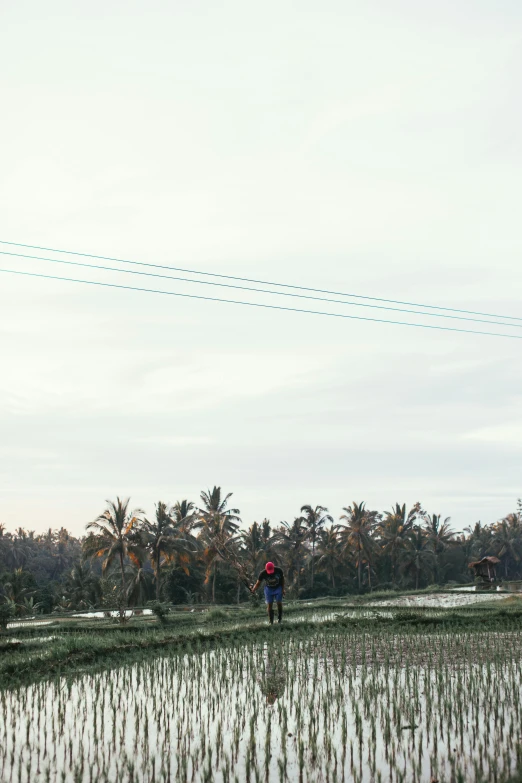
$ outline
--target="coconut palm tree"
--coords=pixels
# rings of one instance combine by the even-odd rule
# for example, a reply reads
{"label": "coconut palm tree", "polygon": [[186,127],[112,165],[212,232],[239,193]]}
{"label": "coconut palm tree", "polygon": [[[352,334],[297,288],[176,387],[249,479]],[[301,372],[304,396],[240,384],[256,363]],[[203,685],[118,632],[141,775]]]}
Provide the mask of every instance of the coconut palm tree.
{"label": "coconut palm tree", "polygon": [[257,575],[259,569],[262,561],[266,555],[270,539],[267,542],[263,537],[262,527],[255,521],[247,530],[240,531],[238,535],[240,544],[240,556],[246,563],[251,577]]}
{"label": "coconut palm tree", "polygon": [[34,590],[30,585],[33,576],[28,572],[21,568],[17,568],[9,575],[7,580],[3,586],[5,596],[8,602],[10,602],[16,614],[21,615],[25,613],[26,606],[25,601],[34,595]]}
{"label": "coconut palm tree", "polygon": [[288,579],[295,589],[296,597],[299,598],[300,592],[300,587],[301,573],[307,552],[305,544],[307,537],[307,531],[302,517],[296,517],[293,523],[282,522],[279,528],[275,531],[273,539],[275,543],[279,544],[281,557],[284,561],[288,575]]}
{"label": "coconut palm tree", "polygon": [[228,508],[228,502],[233,493],[228,493],[223,499],[221,487],[214,486],[213,490],[203,491],[200,496],[202,504],[197,513],[197,519],[193,527],[200,530],[200,539],[203,546],[203,559],[205,566],[205,584],[211,584],[211,601],[215,604],[215,592],[218,563],[226,558],[226,551],[231,539],[236,533],[239,528],[239,509],[233,508]]}
{"label": "coconut palm tree", "polygon": [[261,524],[260,532],[263,543],[267,545],[271,542],[273,535],[270,521],[266,517]]}
{"label": "coconut palm tree", "polygon": [[18,527],[11,539],[11,543],[9,553],[9,561],[10,565],[13,569],[24,568],[30,559],[31,551],[28,535],[24,529]]}
{"label": "coconut palm tree", "polygon": [[102,592],[100,579],[92,571],[89,565],[84,562],[79,562],[73,568],[66,579],[65,588],[65,597],[70,608],[77,609],[82,609],[97,605],[101,600]]}
{"label": "coconut palm tree", "polygon": [[199,520],[204,522],[204,526],[212,526],[213,529],[221,531],[225,530],[230,533],[234,533],[238,528],[236,522],[240,522],[239,509],[235,509],[228,508],[228,502],[233,493],[228,493],[223,499],[222,494],[221,487],[214,486],[213,490],[203,491],[200,496],[202,504],[198,511]]}
{"label": "coconut palm tree", "polygon": [[327,508],[319,505],[314,508],[310,505],[305,505],[301,507],[301,513],[304,514],[303,520],[307,531],[307,536],[312,544],[311,571],[311,588],[313,591],[314,583],[314,567],[316,542],[320,531],[327,522],[333,523],[333,519],[329,514]]}
{"label": "coconut palm tree", "polygon": [[144,520],[141,529],[143,542],[149,554],[154,573],[156,592],[156,599],[160,601],[161,593],[161,568],[164,563],[172,559],[175,555],[179,555],[185,564],[188,564],[189,559],[188,552],[196,550],[196,543],[194,538],[182,528],[187,517],[180,515],[179,524],[168,514],[166,503],[159,501],[156,506],[155,521]]}
{"label": "coconut palm tree", "polygon": [[491,526],[483,525],[479,520],[473,527],[469,526],[464,529],[468,536],[468,558],[478,560],[491,553],[494,546],[494,538]]}
{"label": "coconut palm tree", "polygon": [[455,534],[450,527],[450,517],[447,517],[441,524],[441,515],[434,514],[424,516],[424,529],[432,545],[434,557],[435,582],[438,584],[440,580],[439,567],[439,561],[440,555],[454,543],[454,538]]}
{"label": "coconut palm tree", "polygon": [[404,548],[406,539],[410,532],[416,519],[422,518],[424,514],[419,503],[416,503],[408,513],[406,510],[406,504],[395,504],[391,512],[386,512],[385,517],[379,525],[379,531],[383,547],[383,552],[390,557],[391,567],[391,580],[394,585],[396,584],[396,578],[398,558],[400,551]]}
{"label": "coconut palm tree", "polygon": [[346,523],[339,525],[342,552],[345,557],[353,554],[357,569],[358,589],[361,593],[362,581],[362,572],[363,562],[367,562],[369,583],[371,590],[371,560],[374,547],[372,533],[375,527],[377,518],[376,512],[370,512],[365,509],[365,502],[358,504],[355,502],[350,506],[343,508],[344,514],[339,518]]}
{"label": "coconut palm tree", "polygon": [[503,560],[505,576],[507,579],[511,564],[514,574],[517,574],[521,558],[522,542],[522,527],[519,515],[515,513],[511,513],[493,526],[493,532],[495,544],[495,549],[498,557]]}
{"label": "coconut palm tree", "polygon": [[194,503],[185,499],[184,500],[176,502],[170,511],[170,516],[173,520],[177,529],[183,530],[185,532],[190,532],[191,529],[196,520],[196,509]]}
{"label": "coconut palm tree", "polygon": [[12,535],[8,533],[4,525],[0,523],[0,570],[6,570],[12,565],[12,550],[13,544]]}
{"label": "coconut palm tree", "polygon": [[115,561],[119,564],[121,580],[121,603],[126,603],[125,570],[125,562],[127,558],[138,565],[140,561],[140,551],[142,547],[141,530],[143,510],[137,509],[129,511],[130,498],[123,500],[117,497],[116,502],[107,500],[107,509],[92,522],[88,524],[86,529],[90,533],[84,544],[84,550],[87,555],[104,558],[102,569],[104,575]]}
{"label": "coconut palm tree", "polygon": [[318,570],[325,572],[331,583],[333,590],[336,586],[335,581],[335,575],[342,560],[342,550],[339,535],[339,525],[332,525],[331,527],[321,530],[319,534],[318,549],[319,556],[317,562]]}
{"label": "coconut palm tree", "polygon": [[399,564],[404,573],[413,573],[415,580],[415,589],[418,589],[419,583],[419,577],[422,572],[432,569],[435,563],[436,559],[433,542],[422,528],[418,525],[414,525],[409,534],[404,540],[404,545],[399,552]]}
{"label": "coconut palm tree", "polygon": [[245,584],[251,584],[255,579],[265,561],[272,559],[271,551],[274,543],[274,538],[269,520],[265,519],[261,524],[255,522],[246,530],[241,530],[235,538],[232,545],[227,548],[231,554],[231,563],[238,574],[238,596],[239,596],[241,581]]}
{"label": "coconut palm tree", "polygon": [[38,537],[38,541],[42,543],[44,549],[52,553],[54,549],[55,538],[55,534],[52,528],[48,528],[46,532]]}
{"label": "coconut palm tree", "polygon": [[127,601],[129,607],[142,606],[152,597],[154,588],[152,583],[153,575],[150,571],[145,568],[143,562],[139,561],[137,563],[131,562],[127,567],[128,576],[127,593]]}

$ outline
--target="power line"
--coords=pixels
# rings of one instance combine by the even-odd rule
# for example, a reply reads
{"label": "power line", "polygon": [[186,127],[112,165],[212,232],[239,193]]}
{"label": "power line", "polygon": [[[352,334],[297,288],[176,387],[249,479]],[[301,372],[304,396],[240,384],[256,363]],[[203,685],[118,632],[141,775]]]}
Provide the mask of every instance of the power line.
{"label": "power line", "polygon": [[508,324],[504,322],[481,319],[473,317],[430,312],[358,302],[351,302],[283,291],[274,291],[206,280],[197,280],[190,278],[126,269],[76,261],[36,256],[20,253],[14,253],[0,250],[0,254],[9,256],[60,264],[120,273],[143,276],[218,287],[258,293],[319,301],[354,307],[360,307],[413,314],[417,315],[503,326],[508,325],[512,328],[522,329],[522,324]]}
{"label": "power line", "polygon": [[251,283],[261,285],[266,285],[323,294],[347,297],[391,304],[396,304],[411,307],[418,307],[433,310],[442,310],[446,312],[450,312],[508,320],[522,321],[522,318],[478,311],[472,311],[460,308],[452,308],[405,301],[366,296],[353,293],[334,291],[276,282],[249,278],[164,265],[129,260],[125,259],[75,251],[66,250],[0,240],[0,244],[39,250],[115,262],[192,274]]}
{"label": "power line", "polygon": [[0,268],[0,273],[5,273],[29,277],[69,282],[137,292],[156,294],[246,306],[280,311],[318,315],[329,317],[395,325],[442,331],[516,339],[522,340],[522,335],[515,335],[502,333],[463,329],[455,327],[397,321],[388,319],[379,319],[366,316],[359,316],[342,313],[333,313],[252,302],[242,301],[177,292],[136,287],[98,281],[81,280],[77,279],[25,271]]}

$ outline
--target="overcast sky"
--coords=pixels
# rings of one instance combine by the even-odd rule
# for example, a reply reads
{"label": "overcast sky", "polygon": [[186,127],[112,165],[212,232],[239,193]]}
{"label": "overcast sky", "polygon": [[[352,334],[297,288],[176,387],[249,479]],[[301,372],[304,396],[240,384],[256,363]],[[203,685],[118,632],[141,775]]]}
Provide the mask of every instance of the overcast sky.
{"label": "overcast sky", "polygon": [[[283,2],[26,2],[3,1],[0,6],[0,239],[381,297],[521,316],[522,274],[522,5],[519,0]],[[231,492],[245,522],[292,520],[304,503],[327,505],[334,517],[354,499],[384,511],[396,502],[422,502],[428,511],[452,517],[455,528],[495,520],[512,510],[522,492],[522,341],[303,315],[0,274],[0,520],[10,529],[66,526],[78,535],[117,493],[153,514],[155,500],[198,499],[200,491],[216,484]],[[239,299],[241,293],[88,270],[0,256],[1,267]]]}

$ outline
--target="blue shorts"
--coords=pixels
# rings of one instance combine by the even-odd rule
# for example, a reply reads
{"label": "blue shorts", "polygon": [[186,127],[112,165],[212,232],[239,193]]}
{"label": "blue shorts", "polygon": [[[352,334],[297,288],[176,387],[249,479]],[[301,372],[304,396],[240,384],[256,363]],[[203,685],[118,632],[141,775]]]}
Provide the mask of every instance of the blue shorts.
{"label": "blue shorts", "polygon": [[282,586],[274,588],[268,587],[270,586],[265,586],[264,589],[265,598],[265,602],[268,604],[275,602],[282,602],[283,596],[283,590]]}

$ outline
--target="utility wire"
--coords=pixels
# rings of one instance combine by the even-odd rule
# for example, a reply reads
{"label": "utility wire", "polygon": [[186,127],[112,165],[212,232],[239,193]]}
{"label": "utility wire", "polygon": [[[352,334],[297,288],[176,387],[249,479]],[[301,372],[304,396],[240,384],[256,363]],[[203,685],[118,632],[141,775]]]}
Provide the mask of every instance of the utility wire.
{"label": "utility wire", "polygon": [[366,296],[353,293],[334,291],[276,282],[202,271],[166,265],[155,264],[93,254],[26,244],[0,240],[0,244],[58,253],[134,265],[180,272],[187,274],[192,274],[251,283],[261,285],[266,285],[329,295],[349,297],[390,304],[396,304],[411,307],[419,307],[428,309],[494,318],[522,321],[522,317],[509,316],[478,311],[467,310],[460,308],[452,308],[405,301]]}
{"label": "utility wire", "polygon": [[126,269],[76,261],[43,257],[5,251],[0,251],[0,255],[5,255],[60,264],[120,273],[164,279],[245,291],[325,302],[354,307],[360,307],[413,314],[430,317],[434,317],[503,326],[508,325],[512,328],[522,329],[522,324],[507,324],[503,322],[476,318],[469,316],[463,316],[415,310],[407,308],[402,308],[358,302],[354,302],[283,291],[273,291],[269,289],[262,289],[227,283],[220,283],[215,281],[197,280],[190,278]]}
{"label": "utility wire", "polygon": [[388,319],[382,319],[338,313],[333,313],[252,302],[242,301],[177,292],[143,288],[105,282],[84,280],[11,269],[0,268],[0,273],[5,273],[36,278],[76,283],[130,291],[141,292],[231,304],[296,313],[303,313],[345,319],[404,326],[442,331],[482,335],[522,340],[522,335],[518,335],[463,329],[455,327],[397,321]]}

